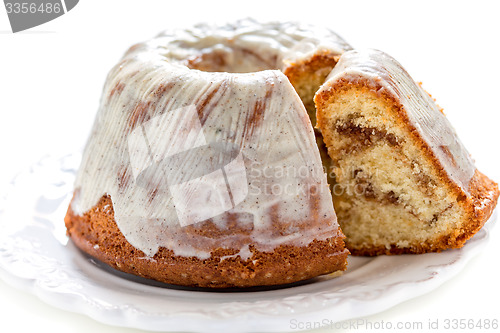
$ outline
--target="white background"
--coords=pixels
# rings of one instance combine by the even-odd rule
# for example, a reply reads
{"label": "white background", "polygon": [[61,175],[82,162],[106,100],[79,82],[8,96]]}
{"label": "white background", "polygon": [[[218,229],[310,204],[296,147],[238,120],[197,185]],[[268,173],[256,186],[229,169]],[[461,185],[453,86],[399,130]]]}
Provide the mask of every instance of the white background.
{"label": "white background", "polygon": [[[150,38],[167,27],[188,27],[200,21],[221,22],[250,16],[263,20],[294,20],[325,25],[336,31],[355,47],[369,47],[381,49],[398,59],[417,81],[423,81],[424,88],[434,94],[475,160],[479,169],[495,180],[500,180],[499,135],[500,107],[498,101],[500,93],[500,6],[493,2],[389,1],[323,2],[305,1],[295,5],[289,2],[267,1],[228,2],[166,1],[112,1],[82,0],[71,12],[53,21],[21,33],[11,34],[5,9],[0,5],[0,185],[10,180],[16,173],[45,155],[72,152],[82,149],[94,118],[106,74],[131,44]],[[500,293],[497,264],[500,251],[500,232],[497,225],[484,252],[470,262],[462,273],[430,294],[412,300],[367,319],[380,322],[424,322],[437,319],[500,319]],[[78,314],[69,313],[44,304],[34,296],[12,288],[0,280],[0,330],[23,332],[43,331],[62,332],[137,332],[131,329],[123,329],[106,326]]]}

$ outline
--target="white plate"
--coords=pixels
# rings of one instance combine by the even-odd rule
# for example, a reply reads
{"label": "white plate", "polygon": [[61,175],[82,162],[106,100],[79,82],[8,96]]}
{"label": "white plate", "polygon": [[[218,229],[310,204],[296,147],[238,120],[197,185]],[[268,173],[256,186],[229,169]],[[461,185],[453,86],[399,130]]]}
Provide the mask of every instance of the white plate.
{"label": "white plate", "polygon": [[458,273],[473,256],[479,252],[488,240],[488,228],[492,228],[492,220],[461,249],[447,251],[437,254],[390,256],[371,258],[349,257],[349,269],[340,277],[322,277],[280,288],[257,288],[242,291],[234,290],[214,291],[176,287],[141,279],[114,270],[84,255],[67,239],[63,219],[71,196],[75,170],[79,163],[79,155],[70,155],[59,159],[48,157],[21,174],[7,186],[7,195],[0,199],[0,277],[11,284],[34,293],[47,303],[62,309],[85,314],[96,320],[107,324],[156,331],[241,332],[276,332],[296,330],[316,322],[327,324],[381,312],[404,301],[431,291]]}

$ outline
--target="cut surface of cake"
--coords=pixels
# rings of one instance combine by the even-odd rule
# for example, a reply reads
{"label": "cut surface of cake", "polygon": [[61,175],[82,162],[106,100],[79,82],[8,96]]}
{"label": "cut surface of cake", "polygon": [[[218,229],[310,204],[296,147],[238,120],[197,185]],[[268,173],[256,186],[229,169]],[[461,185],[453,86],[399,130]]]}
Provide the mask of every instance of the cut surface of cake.
{"label": "cut surface of cake", "polygon": [[[290,283],[346,269],[348,251],[344,247],[344,237],[338,225],[325,173],[323,169],[312,125],[303,103],[284,72],[293,72],[296,80],[310,74],[300,69],[315,66],[311,60],[321,53],[321,66],[333,67],[341,53],[351,48],[333,32],[292,24],[259,24],[250,20],[233,25],[219,26],[200,25],[192,29],[166,32],[150,41],[133,46],[112,70],[106,80],[100,107],[77,174],[74,196],[65,220],[69,235],[79,249],[122,271],[168,283],[202,287],[242,287]],[[313,83],[316,90],[320,84],[317,80]]]}
{"label": "cut surface of cake", "polygon": [[343,54],[335,67],[315,97],[318,125],[333,163],[335,182],[332,189],[335,209],[346,238],[346,245],[353,254],[368,255],[433,252],[460,247],[482,227],[493,211],[499,194],[497,185],[476,169],[472,160],[447,119],[431,97],[416,83],[396,60],[381,51],[373,50],[353,50]]}

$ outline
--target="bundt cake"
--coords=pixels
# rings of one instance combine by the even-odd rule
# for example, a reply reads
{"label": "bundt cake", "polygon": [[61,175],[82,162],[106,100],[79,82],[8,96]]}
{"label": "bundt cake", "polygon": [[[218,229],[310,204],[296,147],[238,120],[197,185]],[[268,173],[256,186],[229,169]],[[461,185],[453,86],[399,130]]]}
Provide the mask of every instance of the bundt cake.
{"label": "bundt cake", "polygon": [[176,30],[163,33],[151,40],[131,47],[107,77],[99,110],[76,177],[74,194],[65,219],[68,235],[82,251],[122,271],[176,285],[218,288],[284,284],[345,270],[348,253],[367,255],[432,252],[461,246],[486,222],[499,198],[497,185],[479,172],[449,123],[435,103],[395,60],[378,50],[355,51],[336,34],[328,30],[291,23],[259,23],[245,19],[235,24],[220,26],[199,25],[190,30]]}
{"label": "bundt cake", "polygon": [[329,188],[311,122],[300,96],[314,112],[313,95],[349,45],[331,31],[290,23],[259,24],[249,19],[235,24],[220,26],[199,25],[193,29],[166,32],[151,40],[131,47],[107,77],[99,110],[77,174],[74,195],[65,219],[69,237],[82,251],[122,271],[172,284],[205,287],[241,287],[290,283],[324,274],[345,270],[348,252],[344,245],[344,237],[338,225]]}
{"label": "bundt cake", "polygon": [[442,111],[435,102],[409,75],[396,60],[384,53],[376,50],[352,50],[343,54],[340,60],[315,96],[318,124],[332,160],[335,177],[335,183],[332,189],[335,209],[342,229],[346,236],[346,245],[353,254],[370,255],[431,252],[460,247],[479,230],[490,216],[496,204],[499,193],[497,185],[476,169],[471,158]]}

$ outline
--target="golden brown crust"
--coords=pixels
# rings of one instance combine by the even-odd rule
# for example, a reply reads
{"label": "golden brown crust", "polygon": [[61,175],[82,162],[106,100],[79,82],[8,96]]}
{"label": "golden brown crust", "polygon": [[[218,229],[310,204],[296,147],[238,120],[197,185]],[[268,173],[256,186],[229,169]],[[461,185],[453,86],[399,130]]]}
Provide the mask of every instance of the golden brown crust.
{"label": "golden brown crust", "polygon": [[[290,283],[346,269],[348,252],[344,247],[344,236],[340,230],[330,238],[324,241],[314,241],[306,247],[298,247],[287,245],[281,245],[272,252],[261,252],[250,246],[253,256],[247,260],[243,260],[238,256],[233,256],[239,251],[219,248],[212,251],[210,258],[203,260],[193,257],[176,256],[171,250],[160,248],[157,254],[150,259],[141,251],[133,247],[125,238],[116,225],[110,196],[103,196],[97,205],[88,212],[81,216],[75,214],[70,207],[65,218],[68,234],[77,247],[88,254],[121,271],[167,283],[189,286],[217,288],[274,285]],[[110,209],[103,209],[109,204]]]}
{"label": "golden brown crust", "polygon": [[[469,184],[469,195],[465,194],[462,188],[451,179],[429,146],[411,123],[403,106],[394,96],[386,92],[378,82],[359,77],[356,82],[343,78],[338,80],[333,84],[329,84],[327,89],[322,89],[315,97],[316,109],[321,108],[332,101],[334,95],[354,88],[361,94],[370,94],[377,98],[382,99],[388,106],[387,110],[392,110],[396,125],[402,128],[407,128],[414,142],[435,170],[440,180],[449,187],[450,193],[456,196],[458,204],[462,206],[466,214],[465,221],[460,228],[455,230],[451,233],[432,240],[427,243],[416,243],[404,248],[393,246],[389,249],[383,246],[367,247],[349,243],[349,239],[346,239],[346,246],[353,255],[372,256],[386,254],[407,254],[412,253],[417,254],[431,252],[439,252],[443,250],[462,247],[466,241],[479,231],[491,215],[496,205],[499,194],[498,185],[486,176],[477,170]],[[326,124],[322,113],[318,112],[317,116],[318,124],[320,128]],[[339,224],[343,225],[340,219]]]}

